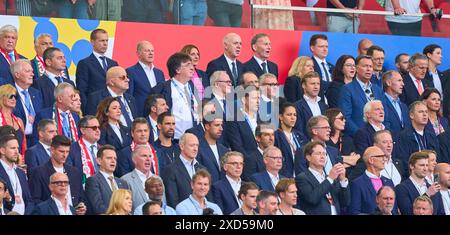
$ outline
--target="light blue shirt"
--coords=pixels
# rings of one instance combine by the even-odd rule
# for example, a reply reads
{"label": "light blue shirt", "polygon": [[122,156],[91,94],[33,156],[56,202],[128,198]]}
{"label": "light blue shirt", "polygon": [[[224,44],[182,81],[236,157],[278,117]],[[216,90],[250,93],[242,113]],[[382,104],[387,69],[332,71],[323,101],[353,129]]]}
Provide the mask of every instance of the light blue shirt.
{"label": "light blue shirt", "polygon": [[[164,215],[176,215],[176,211],[174,209],[163,202],[162,203],[162,207],[161,207],[163,216]],[[145,202],[135,208],[133,215],[143,215],[143,213],[142,209],[146,202]],[[151,201],[153,200],[148,200]]]}
{"label": "light blue shirt", "polygon": [[190,161],[186,159],[181,155],[180,154],[180,159],[185,167],[187,171],[190,176],[191,180],[194,174],[195,174],[195,170],[194,166],[199,162],[195,160],[197,159],[195,159],[192,161]]}
{"label": "light blue shirt", "polygon": [[[367,101],[371,101],[370,94],[372,94],[372,89],[371,91],[372,85],[370,81],[369,81],[367,85],[363,83],[363,82],[358,79],[356,79],[356,80],[361,87],[364,93],[367,98]],[[371,90],[369,94],[364,91],[367,89]],[[374,96],[373,97],[374,99]]]}
{"label": "light blue shirt", "polygon": [[[199,203],[193,198],[191,194],[188,198],[179,203],[176,207],[176,211],[177,215],[202,215],[203,213],[203,208],[201,208]],[[215,215],[223,215],[222,211],[221,210],[217,204],[210,202],[205,198],[205,208],[209,208],[213,210]]]}
{"label": "light blue shirt", "polygon": [[399,98],[395,99],[389,95],[390,94],[385,93],[386,96],[393,106],[397,113],[400,120],[401,120],[403,126],[402,113],[400,105],[400,100]]}

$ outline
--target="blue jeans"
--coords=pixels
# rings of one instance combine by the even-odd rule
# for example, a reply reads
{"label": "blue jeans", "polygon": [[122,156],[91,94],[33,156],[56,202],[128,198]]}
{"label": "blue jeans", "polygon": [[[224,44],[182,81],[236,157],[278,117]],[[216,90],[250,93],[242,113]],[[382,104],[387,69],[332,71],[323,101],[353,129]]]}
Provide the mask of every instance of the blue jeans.
{"label": "blue jeans", "polygon": [[206,0],[175,0],[173,6],[174,17],[174,21],[176,24],[191,25],[204,25],[206,20],[207,12],[207,7]]}
{"label": "blue jeans", "polygon": [[88,12],[88,6],[86,0],[77,0],[75,4],[72,4],[71,1],[67,0],[63,0],[59,5],[58,10],[59,17],[66,18],[87,19],[89,19]]}

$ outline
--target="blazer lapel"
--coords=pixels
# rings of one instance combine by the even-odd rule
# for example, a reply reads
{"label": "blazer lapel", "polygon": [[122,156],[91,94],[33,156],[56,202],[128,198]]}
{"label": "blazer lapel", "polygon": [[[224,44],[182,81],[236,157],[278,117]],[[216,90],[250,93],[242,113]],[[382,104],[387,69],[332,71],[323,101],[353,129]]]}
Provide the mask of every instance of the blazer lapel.
{"label": "blazer lapel", "polygon": [[55,201],[53,200],[55,199],[51,199],[50,204],[49,202],[49,207],[52,213],[52,215],[60,215]]}
{"label": "blazer lapel", "polygon": [[366,174],[367,173],[363,173],[364,184],[369,190],[371,194],[371,196],[375,196],[376,194],[376,192],[370,179]]}
{"label": "blazer lapel", "polygon": [[225,182],[225,187],[229,194],[234,196],[233,199],[234,203],[235,202],[238,206],[239,204],[237,200],[237,198],[231,186],[230,182],[226,179],[225,178],[226,184]]}
{"label": "blazer lapel", "polygon": [[[136,171],[137,170],[133,170],[131,175],[134,186],[135,185],[139,187],[142,187],[141,184],[146,182],[141,182],[141,181]],[[141,198],[142,198],[144,202],[145,200],[146,202],[147,198],[144,190],[137,190],[137,192],[132,192],[134,193],[138,193]]]}
{"label": "blazer lapel", "polygon": [[[147,76],[141,64],[139,62],[135,65],[137,65],[137,69],[138,75],[139,75],[137,79],[142,79],[142,82],[149,88],[148,90],[152,89],[151,88],[151,85]],[[156,77],[156,72],[155,74],[155,79]]]}
{"label": "blazer lapel", "polygon": [[189,174],[184,166],[182,161],[181,160],[179,155],[178,158],[176,160],[176,165],[178,169],[178,171],[186,181],[191,182],[191,178],[190,178]]}
{"label": "blazer lapel", "polygon": [[308,117],[312,117],[313,116],[312,112],[305,99],[302,99],[300,100],[302,108],[308,115]]}
{"label": "blazer lapel", "polygon": [[[105,75],[106,77],[106,73],[104,69],[98,60],[92,52],[91,57],[91,63],[98,68],[95,68],[103,74],[101,75]],[[108,60],[107,59],[108,64],[107,66],[111,65],[110,64]]]}
{"label": "blazer lapel", "polygon": [[269,189],[270,187],[271,191],[275,191],[275,190],[270,177],[268,172],[266,172],[268,171],[264,172],[263,176],[263,180],[268,187]]}

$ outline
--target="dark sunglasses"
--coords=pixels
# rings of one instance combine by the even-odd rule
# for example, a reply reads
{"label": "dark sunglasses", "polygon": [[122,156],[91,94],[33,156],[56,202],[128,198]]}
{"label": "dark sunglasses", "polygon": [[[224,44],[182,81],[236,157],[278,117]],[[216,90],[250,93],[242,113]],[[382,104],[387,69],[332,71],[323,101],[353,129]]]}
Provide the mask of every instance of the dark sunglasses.
{"label": "dark sunglasses", "polygon": [[92,131],[96,131],[100,129],[100,127],[98,126],[87,126],[83,128],[88,128],[94,130]]}
{"label": "dark sunglasses", "polygon": [[14,99],[12,98],[17,99],[17,96],[14,94],[10,94],[8,97],[8,99]]}
{"label": "dark sunglasses", "polygon": [[69,185],[69,181],[54,181],[50,183],[58,186],[65,186]]}
{"label": "dark sunglasses", "polygon": [[118,76],[119,79],[124,80],[128,78],[128,75],[121,75],[123,76]]}

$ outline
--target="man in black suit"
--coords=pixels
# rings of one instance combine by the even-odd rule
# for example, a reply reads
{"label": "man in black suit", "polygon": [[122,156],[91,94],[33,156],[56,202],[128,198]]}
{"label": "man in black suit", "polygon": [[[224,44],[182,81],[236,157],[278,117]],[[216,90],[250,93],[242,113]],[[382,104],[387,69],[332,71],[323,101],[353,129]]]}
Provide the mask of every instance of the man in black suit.
{"label": "man in black suit", "polygon": [[314,64],[314,71],[320,74],[321,80],[321,89],[325,94],[328,88],[328,87],[332,80],[332,72],[334,68],[334,65],[325,60],[328,54],[328,37],[323,34],[314,34],[310,39],[310,49],[312,53],[312,57]]}
{"label": "man in black suit", "polygon": [[258,146],[257,149],[244,158],[244,167],[242,177],[245,181],[248,181],[250,176],[258,172],[266,171],[266,168],[263,157],[263,153],[265,149],[271,146],[274,146],[275,136],[274,137],[275,130],[273,126],[269,124],[265,123],[261,123],[256,127],[255,134],[255,138]]}
{"label": "man in black suit", "polygon": [[238,79],[242,75],[243,69],[243,64],[237,59],[239,56],[241,51],[242,43],[241,37],[235,33],[229,33],[223,38],[224,54],[208,63],[206,72],[209,78],[216,71],[225,71],[228,75],[232,82],[233,87],[237,86],[239,82]]}
{"label": "man in black suit", "polygon": [[105,84],[106,71],[110,68],[114,66],[118,66],[117,62],[111,59],[106,57],[105,53],[107,52],[108,46],[108,40],[109,40],[107,31],[99,28],[92,31],[90,35],[90,41],[93,47],[93,51],[90,56],[79,61],[77,66],[76,77],[76,83],[77,87],[80,91],[81,100],[82,104],[82,110],[85,111],[87,102],[88,95],[98,90],[105,88]]}
{"label": "man in black suit", "polygon": [[408,106],[415,101],[419,100],[420,97],[425,89],[429,87],[434,87],[433,83],[425,79],[425,77],[428,67],[428,59],[424,54],[416,53],[410,57],[409,64],[409,72],[404,78],[404,86],[402,94],[400,95],[400,99]]}
{"label": "man in black suit", "polygon": [[341,214],[341,208],[349,205],[350,201],[350,193],[348,185],[348,180],[345,176],[345,168],[340,162],[334,165],[327,175],[324,170],[326,159],[326,153],[324,144],[317,141],[313,141],[304,146],[304,154],[309,164],[309,168],[305,171],[296,176],[296,185],[298,189],[298,204],[303,211],[309,215],[336,215]]}
{"label": "man in black suit", "polygon": [[81,202],[85,201],[85,198],[82,183],[82,175],[80,171],[74,167],[65,163],[69,154],[71,142],[67,137],[60,135],[56,135],[52,140],[50,151],[51,153],[51,158],[47,163],[34,169],[29,179],[30,191],[36,205],[50,198],[51,194],[48,186],[50,176],[57,172],[63,173],[67,175],[70,181],[70,185],[67,196],[69,203],[74,206],[79,204]]}
{"label": "man in black suit", "polygon": [[252,71],[258,77],[265,73],[273,73],[278,79],[278,67],[275,63],[268,60],[270,56],[271,50],[271,42],[268,34],[262,33],[258,33],[252,38],[251,43],[251,47],[254,52],[253,58],[244,63],[244,71]]}
{"label": "man in black suit", "polygon": [[383,84],[382,77],[385,70],[383,66],[384,65],[385,57],[385,53],[384,49],[376,45],[372,45],[367,51],[367,55],[372,57],[373,65],[373,73],[371,79],[371,83],[377,85],[381,88],[383,88]]}
{"label": "man in black suit", "polygon": [[278,114],[281,107],[285,101],[285,97],[280,97],[279,85],[277,79],[276,75],[269,73],[265,73],[259,77],[260,100],[260,104],[259,115],[261,121],[265,122],[269,122],[277,128],[279,121],[276,114]]}
{"label": "man in black suit", "polygon": [[39,142],[32,147],[27,149],[25,156],[25,162],[27,166],[27,174],[30,178],[33,168],[37,167],[46,163],[50,158],[50,147],[53,137],[57,135],[56,125],[52,120],[48,119],[44,119],[39,122],[37,129],[39,137]]}

